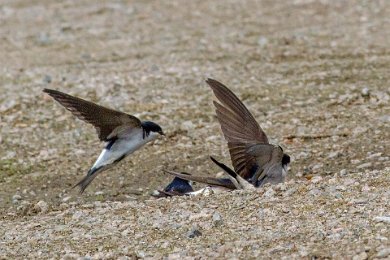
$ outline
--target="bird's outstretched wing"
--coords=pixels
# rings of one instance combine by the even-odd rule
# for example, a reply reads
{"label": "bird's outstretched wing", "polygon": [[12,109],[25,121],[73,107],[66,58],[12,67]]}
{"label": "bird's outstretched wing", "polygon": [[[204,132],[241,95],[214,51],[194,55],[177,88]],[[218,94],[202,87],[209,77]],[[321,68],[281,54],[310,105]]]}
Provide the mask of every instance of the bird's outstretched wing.
{"label": "bird's outstretched wing", "polygon": [[237,188],[235,186],[229,179],[221,178],[205,177],[192,175],[187,173],[181,173],[173,171],[168,170],[164,170],[164,172],[165,172],[179,178],[186,180],[202,183],[207,184],[213,186],[223,187],[232,190]]}
{"label": "bird's outstretched wing", "polygon": [[67,94],[56,90],[48,89],[44,89],[43,92],[46,93],[52,97],[78,118],[94,126],[101,141],[106,141],[119,135],[126,132],[131,131],[132,128],[137,128],[141,127],[141,121],[136,117],[122,112],[116,111],[76,97]]}
{"label": "bird's outstretched wing", "polygon": [[223,134],[228,143],[228,146],[232,162],[235,172],[245,179],[250,179],[260,165],[256,162],[256,157],[247,151],[252,146],[258,144],[268,144],[268,138],[247,108],[245,106],[234,93],[221,83],[212,79],[207,79],[206,82],[212,89],[220,103],[214,101],[217,117],[220,123]]}

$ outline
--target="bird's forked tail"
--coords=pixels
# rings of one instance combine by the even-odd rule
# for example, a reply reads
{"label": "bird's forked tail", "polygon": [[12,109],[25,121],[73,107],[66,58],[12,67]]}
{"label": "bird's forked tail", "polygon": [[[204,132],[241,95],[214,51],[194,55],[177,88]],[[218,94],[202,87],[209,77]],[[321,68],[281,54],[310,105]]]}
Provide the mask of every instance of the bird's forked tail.
{"label": "bird's forked tail", "polygon": [[73,188],[77,187],[78,185],[80,188],[80,194],[82,194],[89,185],[97,175],[97,174],[101,169],[102,171],[102,167],[96,167],[98,168],[92,167],[88,172],[87,174],[82,180],[72,187]]}

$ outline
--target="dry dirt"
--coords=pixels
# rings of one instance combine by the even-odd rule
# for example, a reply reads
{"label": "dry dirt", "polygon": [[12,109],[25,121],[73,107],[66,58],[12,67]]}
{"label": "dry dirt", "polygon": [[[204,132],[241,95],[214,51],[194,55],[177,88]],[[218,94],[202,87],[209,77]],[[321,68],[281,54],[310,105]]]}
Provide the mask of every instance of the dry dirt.
{"label": "dry dirt", "polygon": [[[52,1],[0,0],[0,217],[0,258],[117,258],[121,256],[161,258],[246,258],[251,257],[282,258],[361,258],[390,257],[390,86],[390,1],[316,1],[306,0],[284,1],[98,1]],[[212,107],[213,95],[203,80],[212,77],[226,84],[243,100],[273,142],[282,145],[292,158],[289,180],[286,184],[261,189],[258,193],[238,192],[188,198],[150,199],[150,192],[163,187],[172,179],[161,172],[164,168],[214,176],[220,171],[207,159],[211,154],[228,164],[229,156]],[[87,171],[103,148],[92,127],[78,120],[42,92],[42,88],[53,88],[159,123],[168,136],[144,147],[115,168],[99,176],[81,197],[71,188]]]}

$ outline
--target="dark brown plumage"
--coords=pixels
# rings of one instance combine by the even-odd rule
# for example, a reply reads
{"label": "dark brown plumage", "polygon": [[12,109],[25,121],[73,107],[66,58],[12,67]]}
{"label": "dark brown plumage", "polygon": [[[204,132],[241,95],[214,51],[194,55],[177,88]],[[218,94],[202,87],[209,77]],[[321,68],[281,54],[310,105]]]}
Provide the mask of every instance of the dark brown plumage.
{"label": "dark brown plumage", "polygon": [[207,79],[206,82],[212,89],[216,97],[222,104],[214,101],[217,117],[221,125],[221,128],[228,143],[228,146],[232,161],[233,166],[236,172],[241,176],[246,179],[250,178],[254,173],[257,163],[256,157],[248,152],[248,149],[252,146],[258,144],[268,144],[268,138],[252,115],[245,106],[232,91],[218,81],[211,79]]}
{"label": "dark brown plumage", "polygon": [[92,124],[96,128],[100,141],[106,141],[125,131],[129,128],[141,127],[141,122],[138,118],[128,114],[110,109],[85,100],[67,94],[56,90],[49,89],[45,89],[42,91],[48,94],[61,104],[74,115],[85,122]]}
{"label": "dark brown plumage", "polygon": [[208,184],[212,186],[224,187],[230,189],[253,189],[261,186],[266,183],[270,183],[274,184],[283,182],[287,173],[287,165],[290,161],[290,157],[283,153],[283,149],[279,146],[270,144],[266,135],[254,118],[242,102],[238,99],[236,95],[220,82],[212,79],[207,79],[206,82],[212,89],[219,102],[214,101],[217,117],[220,123],[222,131],[227,142],[234,170],[234,171],[224,164],[211,157],[211,160],[228,174],[229,179],[224,179],[186,175],[170,171],[165,171],[173,175],[186,180],[190,180]]}
{"label": "dark brown plumage", "polygon": [[82,99],[61,92],[56,90],[44,89],[43,91],[52,97],[78,118],[93,125],[97,132],[99,139],[108,143],[86,175],[80,182],[75,185],[80,187],[81,194],[94,179],[98,174],[110,168],[115,165],[123,159],[137,150],[148,142],[155,140],[158,135],[164,135],[160,126],[153,122],[149,121],[145,121],[141,122],[138,118],[128,114],[110,109]]}

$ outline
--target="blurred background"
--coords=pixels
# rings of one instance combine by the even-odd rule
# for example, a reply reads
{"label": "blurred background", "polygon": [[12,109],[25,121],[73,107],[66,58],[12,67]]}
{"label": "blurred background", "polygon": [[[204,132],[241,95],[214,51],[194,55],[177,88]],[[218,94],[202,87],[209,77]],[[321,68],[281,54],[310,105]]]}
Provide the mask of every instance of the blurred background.
{"label": "blurred background", "polygon": [[[193,173],[216,176],[219,171],[209,160],[209,154],[230,165],[230,157],[212,106],[213,94],[203,81],[210,76],[223,82],[237,94],[254,115],[273,143],[281,144],[292,157],[290,178],[311,178],[318,175],[352,174],[357,171],[378,170],[390,165],[390,111],[389,107],[390,51],[390,1],[314,1],[306,0],[284,1],[99,1],[50,1],[0,0],[0,208],[15,209],[22,205],[44,200],[54,207],[67,201],[131,200],[149,197],[151,191],[165,186],[171,178],[162,173],[162,169],[181,170]],[[71,187],[84,176],[103,148],[92,127],[77,119],[42,92],[42,88],[52,88],[138,116],[143,120],[153,120],[163,127],[168,137],[146,146],[114,168],[101,174],[81,197]]]}

